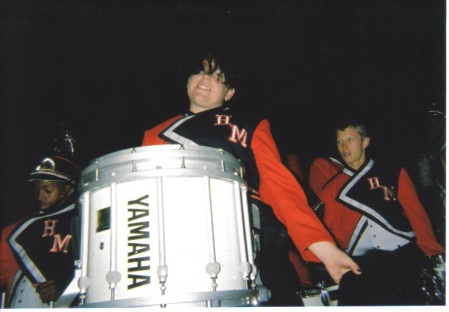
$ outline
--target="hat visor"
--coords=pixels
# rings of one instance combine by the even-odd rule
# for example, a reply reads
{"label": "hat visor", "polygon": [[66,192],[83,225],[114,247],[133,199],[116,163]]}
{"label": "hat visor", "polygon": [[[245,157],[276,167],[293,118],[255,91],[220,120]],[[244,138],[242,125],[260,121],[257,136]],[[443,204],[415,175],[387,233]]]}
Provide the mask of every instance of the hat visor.
{"label": "hat visor", "polygon": [[71,183],[70,179],[62,175],[53,173],[43,172],[33,172],[32,174],[31,172],[29,179],[27,180],[31,182],[34,181],[49,181],[67,183]]}

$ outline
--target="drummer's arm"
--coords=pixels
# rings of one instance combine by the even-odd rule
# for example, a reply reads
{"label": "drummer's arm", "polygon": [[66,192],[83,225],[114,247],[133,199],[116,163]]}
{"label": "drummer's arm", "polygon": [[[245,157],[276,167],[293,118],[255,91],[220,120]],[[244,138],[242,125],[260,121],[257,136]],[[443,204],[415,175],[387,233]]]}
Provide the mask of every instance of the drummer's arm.
{"label": "drummer's arm", "polygon": [[333,279],[338,285],[342,277],[346,272],[351,271],[360,276],[361,271],[358,265],[344,252],[330,242],[323,241],[311,244],[308,248],[325,266],[328,272]]}
{"label": "drummer's arm", "polygon": [[[304,258],[313,261],[320,260],[325,266],[332,278],[338,283],[344,273],[351,270],[360,275],[360,269],[356,263],[345,253],[336,247],[331,237],[310,207],[308,207],[305,195],[300,186],[286,168],[282,166],[276,145],[271,135],[268,121],[262,121],[258,126],[253,137],[252,146],[260,174],[260,193],[264,201],[272,207],[274,212],[278,219],[286,225],[288,231],[299,251],[305,251]],[[314,254],[308,256],[308,251]]]}

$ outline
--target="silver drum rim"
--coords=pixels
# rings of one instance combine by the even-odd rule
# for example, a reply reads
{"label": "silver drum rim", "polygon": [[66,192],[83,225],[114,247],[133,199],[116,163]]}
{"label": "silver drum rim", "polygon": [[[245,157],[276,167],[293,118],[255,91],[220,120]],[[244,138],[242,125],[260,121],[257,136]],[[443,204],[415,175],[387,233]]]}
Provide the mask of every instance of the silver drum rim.
{"label": "silver drum rim", "polygon": [[191,146],[185,147],[181,145],[156,145],[152,146],[145,146],[130,148],[107,154],[94,160],[82,171],[80,184],[82,192],[88,191],[99,188],[114,182],[118,183],[126,181],[130,181],[156,177],[197,177],[208,176],[212,178],[234,181],[245,184],[244,175],[244,167],[240,160],[236,159],[233,155],[221,149],[199,146]]}

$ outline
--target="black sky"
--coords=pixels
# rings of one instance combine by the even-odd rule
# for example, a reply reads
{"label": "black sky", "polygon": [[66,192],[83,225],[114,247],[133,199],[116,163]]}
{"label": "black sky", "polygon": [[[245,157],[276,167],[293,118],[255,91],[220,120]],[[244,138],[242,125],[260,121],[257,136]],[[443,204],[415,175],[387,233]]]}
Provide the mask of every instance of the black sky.
{"label": "black sky", "polygon": [[407,1],[250,1],[61,1],[1,0],[0,5],[1,29],[1,97],[2,195],[3,223],[8,223],[18,216],[27,204],[25,177],[43,156],[50,153],[60,123],[75,134],[77,155],[83,166],[96,157],[141,144],[143,131],[187,108],[185,86],[187,78],[186,63],[203,55],[211,49],[218,49],[232,55],[236,62],[241,82],[233,103],[268,116],[281,151],[297,153],[306,165],[314,156],[327,155],[328,139],[335,119],[350,115],[365,116],[374,141],[372,148],[384,156],[412,159],[412,155],[422,143],[422,117],[428,105],[434,101],[445,107],[445,52],[446,9],[444,1],[413,0]]}

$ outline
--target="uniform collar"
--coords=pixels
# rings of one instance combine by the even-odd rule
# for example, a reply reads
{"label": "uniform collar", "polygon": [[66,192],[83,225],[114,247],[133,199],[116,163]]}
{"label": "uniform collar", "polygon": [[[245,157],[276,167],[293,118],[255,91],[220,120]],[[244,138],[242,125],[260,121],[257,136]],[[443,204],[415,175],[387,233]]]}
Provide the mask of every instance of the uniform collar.
{"label": "uniform collar", "polygon": [[214,114],[218,112],[225,112],[230,110],[230,107],[228,106],[221,106],[219,107],[203,111],[198,113],[194,113],[190,111],[187,111],[184,116],[199,115]]}

